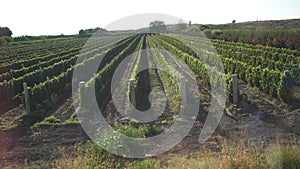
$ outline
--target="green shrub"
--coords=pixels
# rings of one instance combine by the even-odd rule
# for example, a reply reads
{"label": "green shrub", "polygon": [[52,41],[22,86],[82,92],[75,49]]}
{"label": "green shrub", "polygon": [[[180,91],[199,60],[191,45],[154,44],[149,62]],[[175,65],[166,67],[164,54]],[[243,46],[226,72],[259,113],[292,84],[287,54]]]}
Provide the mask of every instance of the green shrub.
{"label": "green shrub", "polygon": [[143,138],[145,135],[147,129],[143,127],[137,128],[135,128],[129,125],[124,125],[118,128],[118,132],[119,132],[127,136],[132,137],[139,138]]}
{"label": "green shrub", "polygon": [[296,147],[286,147],[274,153],[275,158],[271,161],[271,168],[278,169],[276,168],[292,169],[296,169],[300,168],[300,150]]}
{"label": "green shrub", "polygon": [[50,123],[54,124],[62,122],[61,121],[61,120],[56,118],[56,117],[52,115],[53,116],[50,116],[46,118],[45,118],[44,122],[46,123]]}
{"label": "green shrub", "polygon": [[50,116],[46,118],[42,121],[34,124],[32,127],[32,128],[36,128],[42,125],[56,125],[61,123],[61,120],[56,118],[56,117],[52,115],[53,116]]}
{"label": "green shrub", "polygon": [[128,168],[139,169],[151,169],[160,168],[160,165],[158,161],[149,159],[145,159],[147,160],[139,161],[134,161],[130,163],[129,162]]}

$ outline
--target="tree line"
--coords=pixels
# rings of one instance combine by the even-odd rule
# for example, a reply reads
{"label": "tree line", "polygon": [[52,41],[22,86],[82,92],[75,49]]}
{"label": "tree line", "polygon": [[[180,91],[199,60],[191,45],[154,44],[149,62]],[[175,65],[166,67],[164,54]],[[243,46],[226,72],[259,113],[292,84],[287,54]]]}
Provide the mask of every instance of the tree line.
{"label": "tree line", "polygon": [[1,27],[0,25],[0,46],[7,43],[8,42],[12,41],[11,34],[12,36],[12,31],[7,27]]}
{"label": "tree line", "polygon": [[12,31],[7,27],[0,27],[0,36],[4,36],[11,37],[12,35]]}
{"label": "tree line", "polygon": [[98,28],[85,29],[81,29],[79,32],[79,36],[82,37],[90,37],[92,34],[97,33],[97,35],[104,35],[107,31],[107,30],[97,27]]}

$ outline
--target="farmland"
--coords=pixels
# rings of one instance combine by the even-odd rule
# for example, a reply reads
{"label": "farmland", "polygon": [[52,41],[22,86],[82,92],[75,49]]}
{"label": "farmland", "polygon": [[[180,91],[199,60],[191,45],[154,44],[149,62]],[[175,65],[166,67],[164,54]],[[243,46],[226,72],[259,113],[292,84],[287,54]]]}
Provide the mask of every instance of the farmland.
{"label": "farmland", "polygon": [[[63,160],[79,159],[82,153],[88,154],[92,161],[88,162],[83,160],[88,165],[97,165],[93,160],[103,162],[108,161],[107,167],[121,168],[123,164],[132,168],[142,165],[152,168],[162,166],[177,168],[172,164],[176,162],[185,165],[180,156],[195,156],[191,161],[202,158],[203,154],[196,153],[208,151],[210,156],[217,159],[215,153],[221,153],[225,158],[218,159],[221,164],[230,151],[236,151],[240,148],[234,148],[227,152],[222,150],[222,146],[234,144],[238,142],[244,146],[246,153],[248,146],[255,146],[254,150],[247,155],[259,164],[264,164],[270,154],[259,151],[261,146],[268,150],[269,145],[280,145],[284,150],[293,147],[299,148],[300,90],[300,52],[297,50],[214,39],[209,40],[200,36],[169,33],[165,34],[151,33],[140,34],[106,35],[96,36],[90,45],[84,46],[88,41],[88,37],[70,37],[28,41],[12,42],[0,47],[0,144],[1,152],[0,167],[14,164],[27,165],[34,164],[54,167],[63,166]],[[93,87],[98,107],[109,124],[118,131],[132,137],[147,138],[157,135],[167,130],[178,120],[182,99],[181,88],[177,83],[182,76],[195,80],[200,96],[187,92],[193,99],[201,101],[196,117],[192,117],[195,122],[187,136],[177,145],[166,153],[144,160],[132,160],[113,155],[94,145],[81,127],[78,113],[89,113],[89,103],[82,103],[81,98],[90,96],[89,91]],[[198,143],[198,137],[210,112],[215,107],[210,107],[212,100],[211,89],[217,85],[219,93],[226,98],[224,114],[216,130],[203,145]],[[142,124],[135,119],[126,118],[122,112],[133,112],[128,100],[134,98],[136,109],[146,111],[154,104],[166,102],[166,107],[162,114],[157,116],[154,122]],[[168,97],[150,101],[149,96],[152,90],[161,90]],[[238,102],[234,103],[233,73],[238,76]],[[118,68],[120,82],[120,86],[112,87],[113,77]],[[72,96],[72,86],[84,81],[83,86],[79,87],[77,97]],[[87,68],[97,70],[94,74],[87,73],[74,79],[74,72],[87,72]],[[101,156],[92,158],[94,152],[86,152],[82,150],[86,145],[89,150],[98,152]],[[167,72],[152,68],[138,72],[139,68],[150,67],[166,68]],[[128,65],[120,66],[125,59],[129,59]],[[241,165],[245,162],[232,161],[233,164]],[[128,79],[133,79],[135,83],[131,86]],[[192,84],[189,79],[186,85],[192,88]],[[261,155],[263,159],[258,160],[256,156]],[[299,150],[295,156],[299,160]],[[264,165],[272,167],[272,162]],[[172,155],[178,155],[178,158],[171,158]],[[94,65],[101,59],[100,65]],[[26,106],[27,99],[30,111]],[[217,54],[219,61],[214,58]],[[25,93],[24,82],[27,86]],[[190,72],[183,67],[187,66]],[[28,100],[25,96],[28,91]]]}

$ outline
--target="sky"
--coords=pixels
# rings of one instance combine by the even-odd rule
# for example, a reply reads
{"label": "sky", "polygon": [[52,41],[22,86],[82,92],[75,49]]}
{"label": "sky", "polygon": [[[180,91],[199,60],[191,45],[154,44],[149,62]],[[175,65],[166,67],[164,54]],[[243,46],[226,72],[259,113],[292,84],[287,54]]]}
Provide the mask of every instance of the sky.
{"label": "sky", "polygon": [[[300,18],[300,0],[243,0],[203,0],[182,0],[180,1],[172,0],[116,0],[29,0],[0,0],[0,26],[8,27],[13,31],[13,36],[30,35],[43,35],[74,34],[78,33],[80,29],[85,29],[98,27],[105,28],[110,28],[106,25],[113,25],[116,21],[123,24],[126,28],[132,26],[136,18],[127,18],[130,16],[139,14],[152,13],[166,14],[175,17],[177,22],[181,19],[194,23],[209,24],[216,24],[229,23],[233,20],[240,22],[260,20],[268,20],[289,19]],[[125,17],[132,21],[131,23],[119,21]],[[135,22],[142,22],[143,18],[141,17]]]}

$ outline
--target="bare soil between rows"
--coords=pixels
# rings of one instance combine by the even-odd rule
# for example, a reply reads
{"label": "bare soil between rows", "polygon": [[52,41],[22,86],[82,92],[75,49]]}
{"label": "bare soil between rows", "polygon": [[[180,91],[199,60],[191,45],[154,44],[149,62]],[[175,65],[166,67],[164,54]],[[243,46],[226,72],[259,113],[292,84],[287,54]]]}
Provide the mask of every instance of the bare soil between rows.
{"label": "bare soil between rows", "polygon": [[[205,112],[208,112],[208,103],[202,103],[203,113],[201,110],[194,126],[187,136],[177,145],[167,152],[156,158],[166,159],[169,154],[185,155],[189,156],[200,151],[210,150],[216,152],[220,152],[224,141],[234,144],[240,140],[247,138],[248,143],[255,145],[263,143],[266,144],[266,148],[271,144],[280,142],[282,144],[296,144],[300,145],[300,112],[293,112],[283,113],[276,107],[265,102],[258,98],[253,97],[251,101],[247,100],[241,100],[242,114],[234,114],[236,119],[224,114],[218,128],[214,133],[204,144],[200,144],[198,141],[201,130],[205,122],[206,116]],[[79,124],[69,124],[67,125],[47,125],[34,129],[26,129],[21,127],[8,131],[0,131],[0,169],[7,165],[18,164],[23,164],[29,162],[39,163],[39,161],[50,162],[61,157],[60,149],[70,150],[75,149],[78,145],[85,144],[89,139]],[[116,114],[117,111],[110,101],[104,114]]]}

